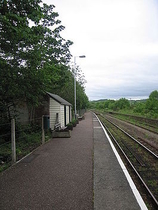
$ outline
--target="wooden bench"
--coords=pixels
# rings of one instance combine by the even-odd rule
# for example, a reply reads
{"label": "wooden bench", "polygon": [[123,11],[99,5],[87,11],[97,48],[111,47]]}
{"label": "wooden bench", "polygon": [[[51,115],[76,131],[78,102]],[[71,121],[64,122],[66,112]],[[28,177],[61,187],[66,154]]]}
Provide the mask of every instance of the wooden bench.
{"label": "wooden bench", "polygon": [[85,119],[84,115],[80,116],[78,116],[78,120],[80,121],[84,119]]}
{"label": "wooden bench", "polygon": [[61,123],[56,123],[54,126],[54,130],[61,130]]}

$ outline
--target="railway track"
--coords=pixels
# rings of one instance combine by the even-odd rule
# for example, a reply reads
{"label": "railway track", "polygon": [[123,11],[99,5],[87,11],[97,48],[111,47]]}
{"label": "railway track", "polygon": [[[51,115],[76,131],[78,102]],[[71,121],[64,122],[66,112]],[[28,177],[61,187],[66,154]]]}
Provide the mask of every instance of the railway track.
{"label": "railway track", "polygon": [[156,154],[147,147],[140,142],[109,119],[102,115],[98,115],[99,118],[109,134],[124,156],[128,162],[143,185],[153,201],[155,207],[158,208],[158,155]]}
{"label": "railway track", "polygon": [[158,120],[154,119],[151,119],[143,117],[136,116],[125,114],[118,113],[112,112],[108,113],[107,114],[107,115],[112,116],[118,119],[128,122],[132,124],[141,127],[139,128],[143,128],[154,133],[158,134]]}

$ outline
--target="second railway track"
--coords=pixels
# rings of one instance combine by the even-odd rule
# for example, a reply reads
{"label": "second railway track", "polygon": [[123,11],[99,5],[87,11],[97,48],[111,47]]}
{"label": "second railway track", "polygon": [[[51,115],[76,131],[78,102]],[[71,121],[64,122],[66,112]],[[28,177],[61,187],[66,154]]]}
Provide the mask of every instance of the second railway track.
{"label": "second railway track", "polygon": [[112,122],[103,115],[98,115],[99,118],[108,131],[109,133],[112,137],[117,143],[128,160],[132,166],[134,168],[135,172],[145,187],[147,191],[152,199],[154,204],[154,206],[158,207],[158,155],[156,154],[147,147],[145,146],[136,139],[121,128],[119,126]]}

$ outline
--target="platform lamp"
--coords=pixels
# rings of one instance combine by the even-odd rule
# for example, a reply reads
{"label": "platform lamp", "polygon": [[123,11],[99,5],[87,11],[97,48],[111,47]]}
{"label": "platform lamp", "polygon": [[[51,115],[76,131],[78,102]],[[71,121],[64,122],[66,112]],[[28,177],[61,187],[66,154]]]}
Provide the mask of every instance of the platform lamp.
{"label": "platform lamp", "polygon": [[86,56],[85,55],[81,55],[81,56],[74,56],[74,104],[75,108],[74,106],[75,116],[75,120],[76,118],[76,59],[77,57],[80,58],[85,58]]}

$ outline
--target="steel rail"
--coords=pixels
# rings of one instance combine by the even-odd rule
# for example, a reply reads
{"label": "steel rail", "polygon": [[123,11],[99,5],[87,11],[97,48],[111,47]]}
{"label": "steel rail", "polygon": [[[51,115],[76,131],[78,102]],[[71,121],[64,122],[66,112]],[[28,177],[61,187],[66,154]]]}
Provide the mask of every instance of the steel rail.
{"label": "steel rail", "polygon": [[[158,131],[153,130],[143,126],[139,125],[136,124],[128,120],[121,119],[119,118],[115,118],[125,122],[127,122],[133,125],[146,130],[156,134],[158,134]],[[109,116],[114,118],[115,117],[110,114],[106,114]],[[156,127],[152,126],[154,129],[157,128],[156,126],[154,126]],[[146,126],[149,126],[149,124],[146,124]],[[151,126],[151,125],[150,124],[150,126]]]}
{"label": "steel rail", "polygon": [[138,154],[137,156],[133,151],[134,150],[130,148],[122,141],[121,140],[121,144],[123,144],[126,149],[134,156],[137,161],[141,166],[145,166],[146,164],[145,165],[144,161],[141,160],[139,156],[138,158]]}
{"label": "steel rail", "polygon": [[139,179],[142,183],[149,194],[152,198],[154,202],[156,205],[157,207],[158,205],[158,201],[152,193],[148,187],[145,182],[142,178],[141,176],[136,169],[127,156],[117,141],[110,131],[107,127],[103,122],[101,122],[106,129],[109,134],[115,142],[122,153],[132,168],[138,177]]}
{"label": "steel rail", "polygon": [[157,155],[148,148],[145,146],[132,136],[117,125],[116,124],[112,122],[108,119],[105,117],[101,115],[101,116],[116,127],[129,137],[136,142],[141,146],[155,157],[158,159],[158,155]]}
{"label": "steel rail", "polygon": [[[139,119],[144,120],[150,121],[158,123],[158,120],[157,119],[153,119],[139,116],[128,114],[119,113],[115,112],[111,112],[111,114],[118,115],[126,116]],[[109,112],[109,114],[110,114],[110,113]]]}

